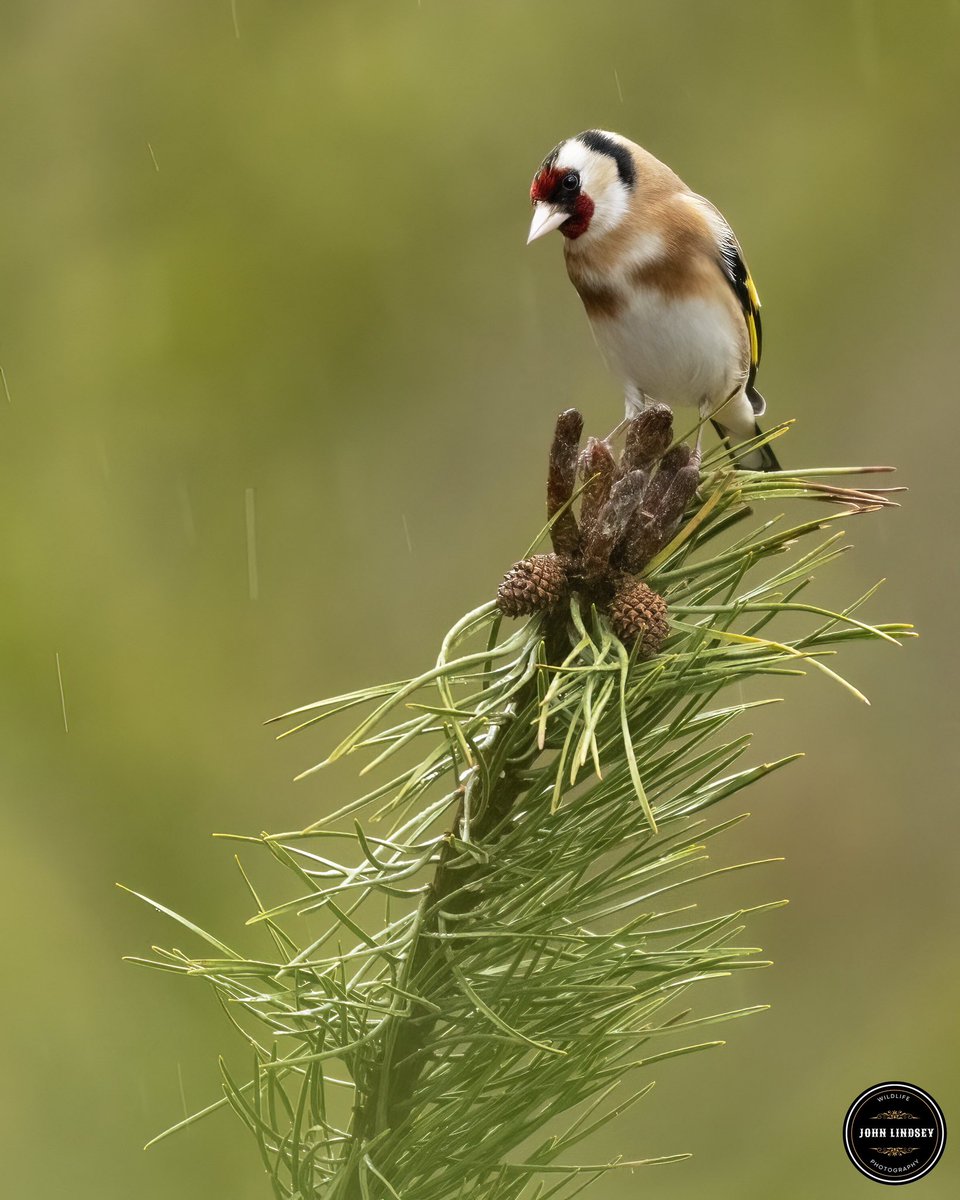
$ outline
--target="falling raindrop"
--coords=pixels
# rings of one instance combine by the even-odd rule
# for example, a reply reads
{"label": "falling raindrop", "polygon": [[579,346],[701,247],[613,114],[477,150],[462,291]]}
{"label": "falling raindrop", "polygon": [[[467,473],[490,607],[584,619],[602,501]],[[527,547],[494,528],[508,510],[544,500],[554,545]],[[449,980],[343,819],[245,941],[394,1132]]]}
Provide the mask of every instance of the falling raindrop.
{"label": "falling raindrop", "polygon": [[247,547],[248,584],[249,598],[255,602],[259,596],[259,586],[257,552],[256,529],[255,488],[248,487],[245,492],[246,537]]}
{"label": "falling raindrop", "polygon": [[68,720],[67,715],[60,657],[58,650],[55,654],[55,656],[62,715],[65,733],[69,732]]}

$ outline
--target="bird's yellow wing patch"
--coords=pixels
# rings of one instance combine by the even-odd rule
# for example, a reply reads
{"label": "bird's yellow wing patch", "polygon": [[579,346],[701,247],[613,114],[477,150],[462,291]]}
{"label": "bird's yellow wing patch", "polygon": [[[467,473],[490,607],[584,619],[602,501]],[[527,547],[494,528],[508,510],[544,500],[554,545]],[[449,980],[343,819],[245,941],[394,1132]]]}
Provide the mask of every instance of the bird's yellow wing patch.
{"label": "bird's yellow wing patch", "polygon": [[751,385],[759,365],[761,349],[760,300],[754,281],[744,265],[745,276],[744,284],[747,300],[744,313],[748,329],[750,341],[751,373]]}
{"label": "bird's yellow wing patch", "polygon": [[760,314],[760,300],[755,284],[743,258],[738,242],[730,230],[729,239],[720,246],[720,265],[740,304],[749,335],[750,367],[746,388],[748,395],[752,392],[762,352],[762,326]]}

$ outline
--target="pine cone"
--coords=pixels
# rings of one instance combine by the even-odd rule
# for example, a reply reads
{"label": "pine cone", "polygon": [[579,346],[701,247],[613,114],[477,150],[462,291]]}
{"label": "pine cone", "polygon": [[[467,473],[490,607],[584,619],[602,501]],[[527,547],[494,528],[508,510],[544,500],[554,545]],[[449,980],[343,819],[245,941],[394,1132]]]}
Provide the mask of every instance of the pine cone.
{"label": "pine cone", "polygon": [[610,619],[617,634],[625,644],[631,645],[639,638],[641,642],[640,652],[642,657],[652,657],[659,651],[670,632],[666,601],[643,582],[627,577],[611,603],[609,610]]}
{"label": "pine cone", "polygon": [[568,590],[567,560],[555,554],[537,554],[516,563],[507,573],[498,588],[497,603],[501,612],[510,617],[519,617],[552,608],[564,598]]}

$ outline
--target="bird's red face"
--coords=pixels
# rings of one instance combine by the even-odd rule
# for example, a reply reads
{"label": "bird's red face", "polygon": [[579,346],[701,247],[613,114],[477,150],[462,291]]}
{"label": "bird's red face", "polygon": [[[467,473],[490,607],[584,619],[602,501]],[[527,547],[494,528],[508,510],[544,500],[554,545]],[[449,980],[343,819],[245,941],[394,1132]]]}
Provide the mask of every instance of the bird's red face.
{"label": "bird's red face", "polygon": [[559,167],[548,159],[539,169],[532,182],[530,196],[535,209],[528,239],[528,243],[558,228],[567,239],[575,239],[587,231],[594,213],[594,202],[582,189],[579,171]]}

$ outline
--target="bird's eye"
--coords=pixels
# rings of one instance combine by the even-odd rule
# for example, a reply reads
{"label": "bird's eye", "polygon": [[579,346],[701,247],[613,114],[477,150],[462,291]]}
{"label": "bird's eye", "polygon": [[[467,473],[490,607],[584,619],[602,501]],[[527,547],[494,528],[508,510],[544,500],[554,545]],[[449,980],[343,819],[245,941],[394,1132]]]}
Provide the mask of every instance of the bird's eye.
{"label": "bird's eye", "polygon": [[562,181],[562,187],[565,192],[571,193],[579,189],[580,181],[579,175],[575,172],[569,172],[564,177]]}

